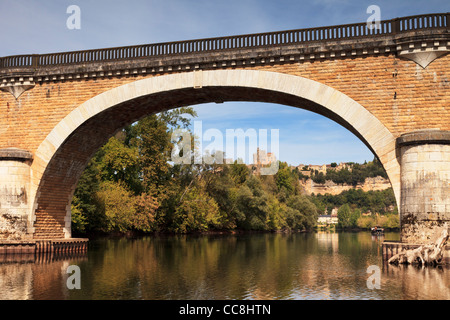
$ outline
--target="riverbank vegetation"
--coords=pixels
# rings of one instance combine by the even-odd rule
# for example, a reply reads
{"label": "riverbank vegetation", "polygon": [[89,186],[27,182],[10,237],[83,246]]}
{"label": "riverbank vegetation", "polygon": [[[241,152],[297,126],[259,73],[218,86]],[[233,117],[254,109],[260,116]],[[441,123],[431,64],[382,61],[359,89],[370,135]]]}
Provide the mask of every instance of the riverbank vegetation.
{"label": "riverbank vegetation", "polygon": [[173,130],[181,128],[188,130],[191,118],[197,116],[192,108],[186,107],[149,116],[125,128],[113,137],[94,155],[80,179],[72,200],[72,226],[74,234],[100,232],[109,233],[135,231],[148,233],[155,232],[187,233],[220,230],[253,230],[260,231],[311,230],[316,224],[318,215],[333,207],[341,207],[350,202],[351,210],[382,210],[396,203],[390,193],[370,193],[350,192],[337,196],[305,196],[298,181],[301,177],[298,170],[292,170],[287,163],[280,163],[278,172],[274,175],[263,176],[254,174],[251,167],[236,162],[232,164],[174,164],[170,162],[174,143],[171,139]]}
{"label": "riverbank vegetation", "polygon": [[315,204],[319,211],[331,215],[333,209],[337,211],[338,223],[337,227],[343,229],[369,229],[373,227],[378,226],[388,229],[397,229],[400,227],[399,222],[399,216],[395,201],[395,197],[392,188],[378,191],[364,191],[360,189],[351,189],[343,192],[337,195],[333,195],[327,194],[323,195],[319,194],[311,197],[312,202]]}

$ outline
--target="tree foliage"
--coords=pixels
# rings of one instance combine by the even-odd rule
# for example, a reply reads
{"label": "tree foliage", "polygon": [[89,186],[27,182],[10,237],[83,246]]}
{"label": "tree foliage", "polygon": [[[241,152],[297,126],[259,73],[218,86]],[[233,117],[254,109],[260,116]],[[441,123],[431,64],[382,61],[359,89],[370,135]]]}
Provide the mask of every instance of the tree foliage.
{"label": "tree foliage", "polygon": [[[386,208],[393,202],[390,194],[365,193],[355,190],[336,196],[304,196],[300,188],[299,180],[305,177],[296,169],[292,170],[287,163],[280,162],[278,172],[271,176],[254,175],[251,167],[240,163],[224,164],[220,161],[189,165],[175,164],[170,161],[175,142],[171,140],[173,130],[181,128],[189,129],[191,118],[197,116],[192,108],[187,107],[152,115],[126,127],[113,137],[94,155],[80,179],[72,200],[72,224],[74,232],[125,232],[129,231],[186,233],[213,230],[232,230],[236,229],[272,231],[281,230],[309,230],[315,226],[318,214],[331,207],[351,203],[361,210]],[[347,213],[349,209],[341,209],[342,225],[356,225],[361,211]],[[224,154],[215,152],[210,155],[211,160],[225,159]],[[372,174],[377,174],[377,164],[363,169]],[[358,168],[354,166],[352,172],[358,172]],[[342,172],[343,177],[349,173]]]}

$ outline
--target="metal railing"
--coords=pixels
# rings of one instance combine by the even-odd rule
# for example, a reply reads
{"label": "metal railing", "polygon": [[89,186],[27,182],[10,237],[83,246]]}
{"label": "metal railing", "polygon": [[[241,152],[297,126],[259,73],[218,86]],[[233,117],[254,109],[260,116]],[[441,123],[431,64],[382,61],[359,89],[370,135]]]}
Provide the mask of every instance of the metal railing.
{"label": "metal railing", "polygon": [[450,28],[450,13],[419,15],[380,21],[379,28],[369,28],[366,23],[360,23],[334,26],[303,29],[264,33],[181,41],[153,44],[78,51],[36,55],[19,55],[0,58],[0,69],[22,67],[29,67],[52,66],[71,64],[120,60],[126,59],[206,52],[212,52],[233,49],[243,49],[284,45],[310,42],[365,38],[382,35],[392,35],[417,30]]}

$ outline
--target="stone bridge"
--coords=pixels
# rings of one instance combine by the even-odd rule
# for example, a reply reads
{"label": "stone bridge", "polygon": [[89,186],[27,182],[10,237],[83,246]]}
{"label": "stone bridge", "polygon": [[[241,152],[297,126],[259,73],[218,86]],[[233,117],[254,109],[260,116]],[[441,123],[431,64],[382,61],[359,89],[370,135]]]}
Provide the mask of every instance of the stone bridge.
{"label": "stone bridge", "polygon": [[0,239],[58,239],[71,237],[71,199],[78,180],[91,157],[116,131],[144,116],[177,107],[209,102],[242,101],[270,102],[309,110],[332,119],[354,133],[379,159],[387,172],[400,210],[402,243],[428,242],[442,223],[450,220],[449,176],[450,172],[450,55],[450,13],[442,13],[399,18],[381,21],[379,29],[370,28],[365,23],[134,46],[48,54],[35,54],[3,57],[0,61]]}

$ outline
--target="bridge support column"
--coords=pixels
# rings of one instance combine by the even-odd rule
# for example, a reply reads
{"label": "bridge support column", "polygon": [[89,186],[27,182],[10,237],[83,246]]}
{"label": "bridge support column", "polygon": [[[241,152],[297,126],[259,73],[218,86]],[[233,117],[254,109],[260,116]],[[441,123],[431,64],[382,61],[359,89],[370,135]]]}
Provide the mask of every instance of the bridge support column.
{"label": "bridge support column", "polygon": [[424,244],[433,241],[445,222],[450,223],[450,188],[449,184],[450,172],[450,131],[426,130],[404,134],[396,140],[401,159],[401,198],[400,209],[401,243]]}
{"label": "bridge support column", "polygon": [[0,149],[0,239],[15,240],[23,240],[31,237],[28,228],[30,224],[29,222],[30,202],[30,167],[32,159],[32,155],[27,151],[14,148]]}

